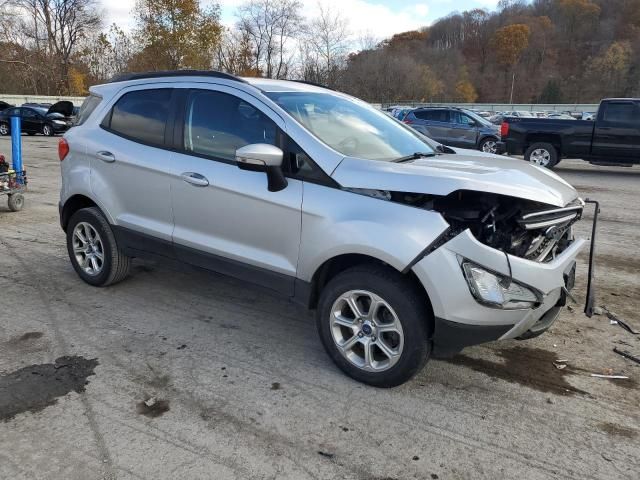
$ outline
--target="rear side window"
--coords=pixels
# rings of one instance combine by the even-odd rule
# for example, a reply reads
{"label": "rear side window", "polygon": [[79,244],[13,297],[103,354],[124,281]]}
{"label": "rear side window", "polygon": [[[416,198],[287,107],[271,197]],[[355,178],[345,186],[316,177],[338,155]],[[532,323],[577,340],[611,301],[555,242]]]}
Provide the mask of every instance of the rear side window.
{"label": "rear side window", "polygon": [[441,122],[445,122],[445,123],[449,122],[449,112],[446,110],[429,110],[423,111],[414,112],[414,114],[417,118],[425,120]]}
{"label": "rear side window", "polygon": [[609,103],[604,105],[603,121],[614,123],[633,123],[640,124],[640,113],[637,106],[629,101],[624,103]]}
{"label": "rear side window", "polygon": [[96,95],[91,95],[83,101],[75,120],[75,125],[82,125],[89,117],[95,109],[101,102],[102,98]]}
{"label": "rear side window", "polygon": [[253,106],[237,97],[225,93],[203,90],[195,90],[189,94],[185,119],[184,136],[184,149],[190,152],[226,160],[235,160],[235,150],[249,144],[262,143],[276,145],[277,128],[276,124]]}
{"label": "rear side window", "polygon": [[120,98],[114,106],[109,114],[104,120],[102,125],[109,130],[124,137],[147,144],[162,146],[164,142],[165,130],[168,119],[172,89],[152,89],[148,90],[141,90],[127,93]]}

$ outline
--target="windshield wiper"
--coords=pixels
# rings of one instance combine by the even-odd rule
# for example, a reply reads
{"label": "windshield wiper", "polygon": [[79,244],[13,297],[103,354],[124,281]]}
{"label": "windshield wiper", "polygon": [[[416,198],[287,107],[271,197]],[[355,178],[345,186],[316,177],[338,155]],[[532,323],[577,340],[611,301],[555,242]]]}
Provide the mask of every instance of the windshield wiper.
{"label": "windshield wiper", "polygon": [[398,158],[392,161],[395,163],[401,163],[409,161],[416,160],[422,158],[432,157],[436,156],[436,153],[431,152],[427,153],[423,152],[417,152],[410,155]]}

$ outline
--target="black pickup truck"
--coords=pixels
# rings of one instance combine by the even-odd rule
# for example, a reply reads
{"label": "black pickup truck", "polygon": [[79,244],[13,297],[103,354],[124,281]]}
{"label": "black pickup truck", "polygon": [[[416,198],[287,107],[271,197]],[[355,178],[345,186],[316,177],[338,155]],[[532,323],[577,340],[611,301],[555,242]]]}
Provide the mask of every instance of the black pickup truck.
{"label": "black pickup truck", "polygon": [[524,154],[525,160],[552,169],[562,158],[572,158],[583,159],[597,165],[629,166],[640,163],[640,99],[606,99],[601,102],[595,121],[546,119],[542,118],[519,118],[513,117],[505,118],[501,128],[501,136],[508,154],[513,155]]}

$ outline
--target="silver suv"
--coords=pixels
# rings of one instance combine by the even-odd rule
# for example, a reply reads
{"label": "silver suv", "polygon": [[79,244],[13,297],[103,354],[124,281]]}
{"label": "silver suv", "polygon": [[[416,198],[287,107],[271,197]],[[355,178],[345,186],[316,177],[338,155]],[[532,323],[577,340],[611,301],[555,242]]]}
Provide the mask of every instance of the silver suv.
{"label": "silver suv", "polygon": [[62,171],[60,217],[72,266],[86,283],[103,287],[125,279],[133,257],[161,255],[253,282],[289,297],[316,311],[317,330],[325,349],[340,369],[361,382],[382,387],[397,386],[417,374],[431,355],[452,355],[465,347],[498,339],[527,338],[543,333],[555,320],[575,277],[576,257],[586,242],[573,238],[571,225],[581,217],[584,205],[573,188],[553,173],[517,160],[440,145],[356,98],[310,84],[254,78],[243,79],[216,72],[181,71],[130,75],[93,88],[78,114],[77,125],[66,133],[59,146]]}

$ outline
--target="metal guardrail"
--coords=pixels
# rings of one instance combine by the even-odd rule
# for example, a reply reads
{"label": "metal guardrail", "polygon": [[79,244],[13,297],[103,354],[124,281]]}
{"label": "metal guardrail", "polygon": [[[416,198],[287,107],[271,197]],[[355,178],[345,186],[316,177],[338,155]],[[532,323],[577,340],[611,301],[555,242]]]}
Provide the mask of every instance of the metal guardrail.
{"label": "metal guardrail", "polygon": [[3,101],[13,105],[19,106],[25,103],[54,103],[65,100],[71,101],[76,106],[80,106],[84,100],[85,97],[73,96],[53,96],[31,95],[16,95],[0,94],[0,101]]}
{"label": "metal guardrail", "polygon": [[379,103],[373,105],[379,108],[386,108],[392,106],[408,106],[412,107],[433,106],[447,106],[472,109],[476,110],[497,111],[555,111],[562,112],[566,111],[575,112],[595,112],[598,108],[599,104],[517,104],[483,103],[434,103],[414,101],[406,101],[402,102]]}

